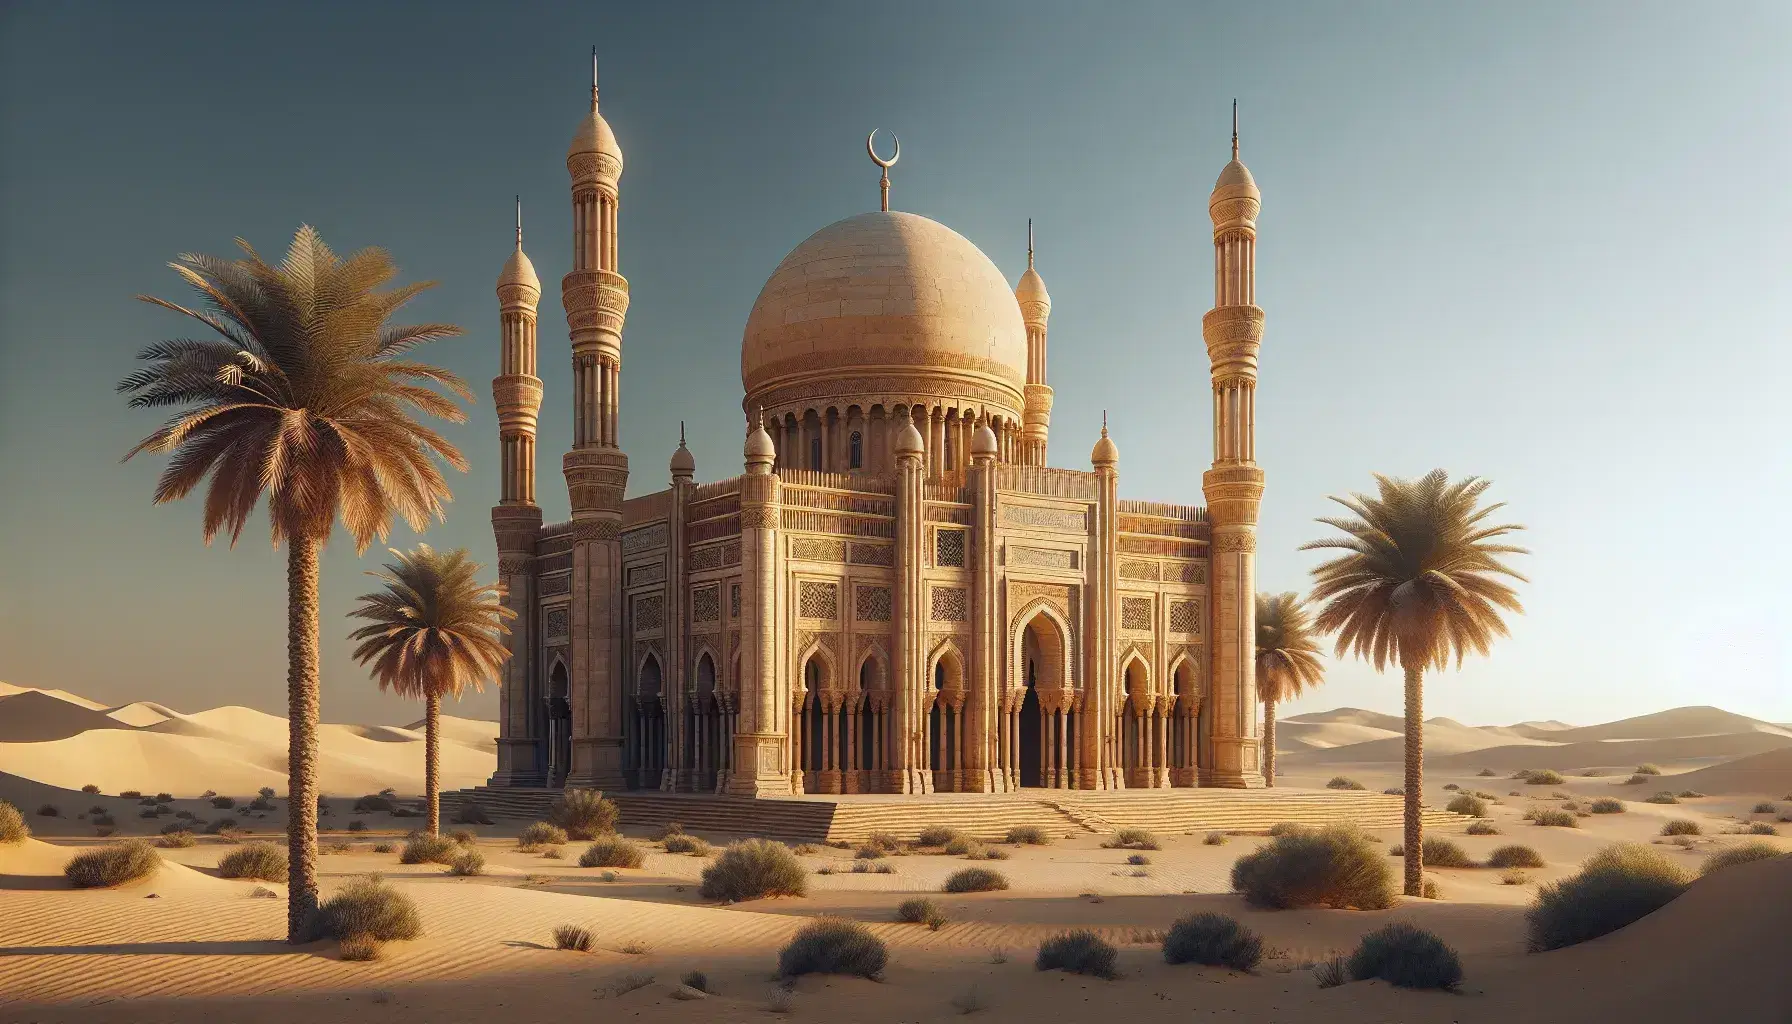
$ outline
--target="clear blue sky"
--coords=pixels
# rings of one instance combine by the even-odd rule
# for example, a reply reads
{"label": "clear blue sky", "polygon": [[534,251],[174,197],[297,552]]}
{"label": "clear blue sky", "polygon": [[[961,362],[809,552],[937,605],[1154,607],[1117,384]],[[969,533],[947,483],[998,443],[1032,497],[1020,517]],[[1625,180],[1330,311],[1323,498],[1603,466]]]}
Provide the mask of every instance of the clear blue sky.
{"label": "clear blue sky", "polygon": [[[1052,292],[1053,463],[1083,468],[1105,407],[1120,448],[1123,496],[1197,503],[1210,444],[1200,315],[1212,302],[1206,195],[1227,154],[1229,101],[1240,99],[1244,155],[1263,190],[1258,299],[1267,310],[1257,449],[1268,476],[1258,557],[1262,589],[1304,589],[1328,495],[1371,486],[1371,472],[1483,474],[1528,532],[1526,612],[1492,658],[1430,681],[1427,712],[1478,722],[1554,717],[1583,723],[1696,702],[1792,721],[1792,663],[1786,649],[1792,291],[1792,9],[1783,4],[980,4],[452,5],[7,4],[0,8],[0,680],[193,709],[225,703],[284,709],[284,566],[258,525],[236,549],[201,546],[199,503],[150,506],[159,459],[117,460],[158,421],[113,394],[139,346],[187,328],[132,295],[186,296],[166,261],[187,250],[226,255],[238,234],[273,255],[307,222],[340,250],[387,246],[409,278],[441,281],[413,313],[463,324],[469,333],[430,352],[481,393],[468,424],[447,431],[474,462],[432,544],[469,546],[489,566],[498,445],[487,383],[497,365],[495,277],[510,248],[511,195],[523,194],[529,251],[543,278],[541,493],[550,520],[567,515],[558,462],[569,434],[567,352],[556,287],[570,260],[565,147],[586,106],[587,47],[602,48],[604,110],[624,147],[621,267],[631,281],[622,417],[635,494],[660,487],[683,418],[704,480],[740,472],[739,336],[754,296],[782,255],[813,230],[877,202],[862,138],[880,125],[902,135],[893,205],[941,220],[980,245],[1013,281],[1024,267],[1025,219],[1037,219],[1040,269]],[[407,721],[419,712],[376,691],[348,656],[346,612],[384,551],[358,559],[338,533],[323,576],[325,719]],[[1347,661],[1291,713],[1343,704],[1397,710],[1400,681]],[[490,693],[462,713],[491,714]]]}

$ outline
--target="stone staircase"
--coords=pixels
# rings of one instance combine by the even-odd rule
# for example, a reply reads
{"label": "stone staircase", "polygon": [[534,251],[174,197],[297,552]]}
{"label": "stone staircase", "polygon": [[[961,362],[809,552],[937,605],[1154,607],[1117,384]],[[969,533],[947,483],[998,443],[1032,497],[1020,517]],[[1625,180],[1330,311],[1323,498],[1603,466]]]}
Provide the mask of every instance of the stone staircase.
{"label": "stone staircase", "polygon": [[[605,794],[618,804],[623,828],[647,828],[676,822],[697,833],[754,836],[813,842],[863,840],[876,831],[911,838],[928,826],[948,826],[982,838],[996,838],[1018,825],[1034,825],[1052,834],[1107,833],[1129,826],[1166,834],[1218,831],[1261,832],[1282,821],[1314,826],[1351,822],[1366,828],[1397,828],[1402,822],[1401,798],[1376,793],[1318,790],[1159,789],[1110,791],[1028,790],[1018,794],[947,794],[908,797],[893,795],[756,799],[710,795],[623,791]],[[467,801],[475,802],[496,822],[544,820],[560,790],[479,788],[441,794],[443,820],[452,822]],[[1460,831],[1472,818],[1437,809],[1426,809],[1424,819],[1427,830]]]}

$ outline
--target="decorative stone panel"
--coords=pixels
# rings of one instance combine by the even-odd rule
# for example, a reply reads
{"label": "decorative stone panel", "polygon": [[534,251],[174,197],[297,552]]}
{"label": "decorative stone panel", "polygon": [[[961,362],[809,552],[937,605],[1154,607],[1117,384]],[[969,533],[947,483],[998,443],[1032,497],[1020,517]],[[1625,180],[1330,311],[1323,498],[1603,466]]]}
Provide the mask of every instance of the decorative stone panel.
{"label": "decorative stone panel", "polygon": [[1179,582],[1200,585],[1205,585],[1207,581],[1207,567],[1205,562],[1183,562],[1166,565],[1166,578],[1173,578]]}
{"label": "decorative stone panel", "polygon": [[795,538],[792,543],[792,557],[805,560],[831,562],[846,562],[846,542],[839,540],[820,538]]}
{"label": "decorative stone panel", "polygon": [[1171,603],[1169,613],[1169,628],[1171,632],[1185,634],[1200,634],[1200,604],[1195,601],[1176,601]]}
{"label": "decorative stone panel", "polygon": [[855,588],[855,616],[858,621],[875,622],[888,622],[891,618],[891,591],[889,587],[860,585]]}
{"label": "decorative stone panel", "polygon": [[738,619],[741,613],[741,598],[742,588],[739,582],[730,584],[729,613],[731,618]]}
{"label": "decorative stone panel", "polygon": [[936,587],[930,589],[930,620],[937,622],[968,622],[968,611],[965,587]]}
{"label": "decorative stone panel", "polygon": [[1121,578],[1152,581],[1159,581],[1159,568],[1155,561],[1135,560],[1122,560],[1119,565],[1118,574]]}
{"label": "decorative stone panel", "polygon": [[622,535],[621,545],[622,551],[625,556],[667,546],[668,529],[664,522],[628,532]]}
{"label": "decorative stone panel", "polygon": [[852,543],[851,548],[851,564],[881,566],[892,566],[894,561],[894,547],[886,545]]}
{"label": "decorative stone panel", "polygon": [[939,529],[935,531],[935,565],[942,567],[953,567],[962,568],[966,566],[967,531]]}
{"label": "decorative stone panel", "polygon": [[714,585],[693,589],[691,599],[692,617],[694,623],[714,623],[720,620],[719,586]]}
{"label": "decorative stone panel", "polygon": [[690,553],[688,561],[688,570],[694,572],[701,572],[719,568],[726,564],[726,545],[716,544],[693,549]]}
{"label": "decorative stone panel", "polygon": [[663,595],[654,594],[636,598],[634,609],[634,627],[637,632],[653,631],[663,628],[664,620],[665,601]]}
{"label": "decorative stone panel", "polygon": [[666,576],[665,564],[662,560],[628,567],[626,579],[627,586],[632,587],[653,584],[663,582]]}
{"label": "decorative stone panel", "polygon": [[544,597],[568,594],[570,592],[571,576],[569,572],[541,577],[539,594]]}
{"label": "decorative stone panel", "polygon": [[839,588],[837,584],[811,581],[801,581],[799,589],[799,615],[804,618],[834,620],[839,618]]}
{"label": "decorative stone panel", "polygon": [[1123,630],[1148,631],[1152,625],[1152,600],[1144,597],[1122,597],[1121,606],[1120,625]]}
{"label": "decorative stone panel", "polygon": [[1064,569],[1073,570],[1078,567],[1078,552],[1070,549],[1055,549],[1010,545],[1007,549],[1007,564],[1014,566],[1027,566],[1054,569]]}
{"label": "decorative stone panel", "polygon": [[999,509],[1001,525],[1087,533],[1086,514],[1081,511],[1017,504],[1002,504]]}
{"label": "decorative stone panel", "polygon": [[569,611],[567,607],[562,606],[547,610],[544,620],[544,637],[550,639],[558,639],[567,637],[569,632]]}

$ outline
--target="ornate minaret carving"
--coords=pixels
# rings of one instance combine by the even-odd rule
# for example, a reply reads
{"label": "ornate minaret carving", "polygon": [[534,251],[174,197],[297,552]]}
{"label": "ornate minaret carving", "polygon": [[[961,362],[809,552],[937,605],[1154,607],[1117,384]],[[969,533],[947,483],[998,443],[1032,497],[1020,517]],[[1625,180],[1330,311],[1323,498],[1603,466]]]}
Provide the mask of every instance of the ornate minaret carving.
{"label": "ornate minaret carving", "polygon": [[505,605],[517,614],[506,642],[511,652],[500,681],[499,763],[491,784],[510,786],[543,785],[546,780],[537,752],[545,717],[542,694],[532,693],[530,681],[537,678],[534,661],[536,630],[533,555],[543,513],[535,503],[535,441],[543,386],[537,374],[537,313],[541,284],[522,246],[521,206],[517,199],[515,249],[501,271],[496,290],[500,306],[500,367],[492,387],[499,422],[501,457],[500,503],[491,512],[499,559],[499,583]]}
{"label": "ornate minaret carving", "polygon": [[780,597],[783,572],[780,554],[780,478],[772,472],[777,452],[766,429],[763,408],[756,411],[742,451],[746,473],[741,482],[741,661],[741,677],[738,681],[739,720],[733,738],[732,769],[727,791],[740,796],[781,797],[801,789],[801,771],[793,771],[790,730],[795,727],[789,673],[780,669],[784,662],[784,637],[780,629]]}
{"label": "ornate minaret carving", "polygon": [[1203,321],[1203,335],[1210,359],[1214,407],[1214,459],[1202,482],[1212,529],[1210,580],[1210,684],[1207,690],[1212,706],[1212,763],[1199,766],[1201,786],[1262,787],[1254,673],[1254,537],[1265,476],[1254,459],[1254,396],[1257,379],[1257,356],[1264,328],[1264,314],[1254,301],[1256,222],[1261,196],[1248,169],[1239,161],[1235,102],[1231,157],[1213,189],[1209,206],[1215,250],[1215,304]]}
{"label": "ornate minaret carving", "polygon": [[629,462],[619,447],[618,428],[622,330],[628,306],[628,283],[618,272],[617,216],[623,157],[612,130],[599,113],[596,52],[594,47],[590,112],[576,132],[567,156],[573,209],[573,270],[562,279],[562,294],[572,349],[574,389],[574,446],[563,458],[574,526],[574,607],[584,611],[571,622],[573,733],[572,785],[614,789],[623,783],[621,767],[623,704],[628,665],[623,644],[622,572],[619,533]]}
{"label": "ornate minaret carving", "polygon": [[1028,219],[1028,265],[1015,290],[1025,326],[1028,350],[1027,379],[1024,392],[1023,431],[1020,459],[1022,465],[1045,466],[1053,389],[1047,385],[1047,328],[1051,307],[1050,295],[1034,266],[1033,225]]}

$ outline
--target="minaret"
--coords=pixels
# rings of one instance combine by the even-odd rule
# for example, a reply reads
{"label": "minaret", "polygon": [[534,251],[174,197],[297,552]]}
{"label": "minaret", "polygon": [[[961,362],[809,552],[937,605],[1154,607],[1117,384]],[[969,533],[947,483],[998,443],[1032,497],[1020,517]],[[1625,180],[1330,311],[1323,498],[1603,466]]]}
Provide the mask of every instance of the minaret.
{"label": "minaret", "polygon": [[534,576],[531,565],[543,513],[535,502],[535,450],[538,414],[542,397],[542,383],[537,374],[537,314],[541,283],[522,246],[520,195],[517,200],[515,249],[503,267],[496,288],[500,309],[500,371],[491,384],[499,422],[501,457],[500,502],[491,512],[499,557],[498,570],[503,603],[517,614],[505,643],[511,651],[500,680],[499,765],[491,781],[494,786],[540,786],[546,782],[538,753],[543,713],[540,699],[531,699],[528,682],[536,677],[534,659]]}
{"label": "minaret", "polygon": [[1209,206],[1215,250],[1215,304],[1203,319],[1203,333],[1212,368],[1214,459],[1202,482],[1212,529],[1210,560],[1210,635],[1211,763],[1198,766],[1201,786],[1262,787],[1261,773],[1254,665],[1255,624],[1254,573],[1255,532],[1265,476],[1254,459],[1254,397],[1257,378],[1257,356],[1264,328],[1264,314],[1254,299],[1256,223],[1261,196],[1249,171],[1240,160],[1234,101],[1232,155],[1211,193]]}
{"label": "minaret", "polygon": [[572,666],[573,762],[568,784],[590,788],[619,788],[622,784],[622,731],[625,676],[620,535],[623,496],[629,467],[618,441],[621,340],[629,300],[627,280],[618,273],[617,215],[623,158],[611,128],[599,113],[596,52],[593,48],[590,113],[579,125],[567,155],[573,210],[573,267],[561,284],[572,350],[574,389],[574,447],[563,457],[573,520]]}
{"label": "minaret", "polygon": [[1050,416],[1054,393],[1047,383],[1047,328],[1051,307],[1050,295],[1034,266],[1034,243],[1032,220],[1028,220],[1028,265],[1017,286],[1015,294],[1021,310],[1026,332],[1028,350],[1027,379],[1025,387],[1020,463],[1029,466],[1045,466]]}

